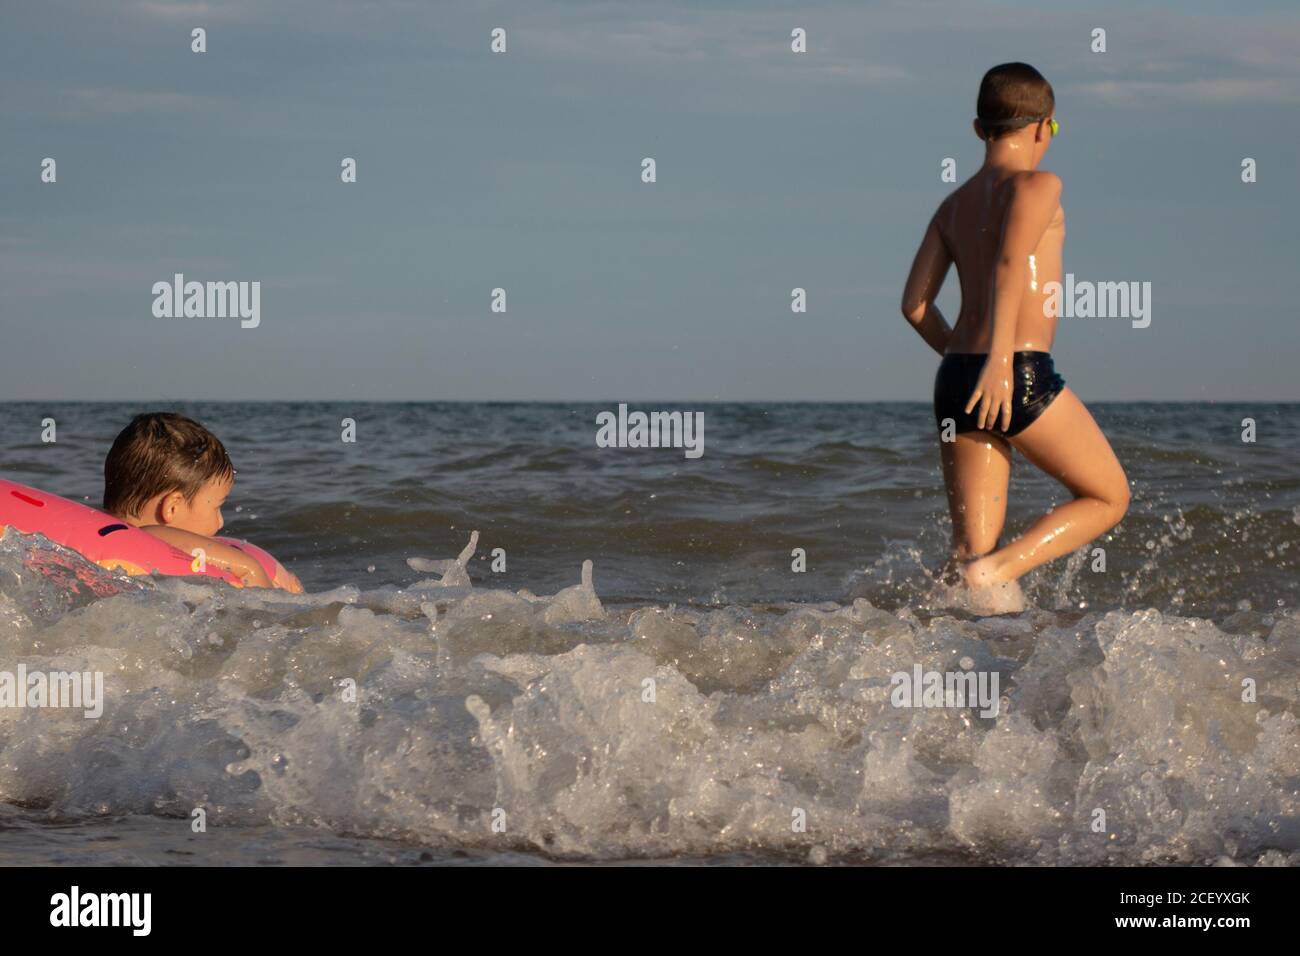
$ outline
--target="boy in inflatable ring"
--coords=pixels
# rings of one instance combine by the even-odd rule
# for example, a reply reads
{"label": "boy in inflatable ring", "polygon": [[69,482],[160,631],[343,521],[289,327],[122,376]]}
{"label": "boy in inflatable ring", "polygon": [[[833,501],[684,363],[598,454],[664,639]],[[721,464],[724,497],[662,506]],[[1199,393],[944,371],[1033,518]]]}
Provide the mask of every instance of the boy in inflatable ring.
{"label": "boy in inflatable ring", "polygon": [[255,557],[215,538],[224,523],[221,508],[234,484],[235,470],[222,443],[199,423],[178,414],[157,412],[137,415],[115,440],[105,460],[104,511],[188,554],[200,549],[206,562],[239,577],[245,586],[278,588],[298,594],[304,590],[296,577],[277,563],[273,579]]}

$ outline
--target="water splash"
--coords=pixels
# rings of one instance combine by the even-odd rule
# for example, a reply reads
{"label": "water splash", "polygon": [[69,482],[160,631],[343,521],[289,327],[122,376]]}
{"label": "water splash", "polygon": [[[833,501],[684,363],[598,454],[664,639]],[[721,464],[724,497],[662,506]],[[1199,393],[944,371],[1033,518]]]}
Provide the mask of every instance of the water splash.
{"label": "water splash", "polygon": [[[177,579],[133,581],[88,565],[86,588],[71,597],[29,563],[35,552],[76,564],[52,545],[11,535],[0,540],[0,669],[90,669],[105,673],[106,706],[100,721],[52,711],[0,709],[0,801],[54,821],[134,814],[181,819],[202,805],[213,828],[297,828],[448,850],[541,853],[560,858],[701,857],[746,852],[788,859],[898,861],[938,858],[1046,863],[1300,862],[1300,615],[1246,610],[1222,624],[1152,611],[1074,612],[1033,609],[1012,617],[982,619],[939,607],[884,609],[867,602],[691,608],[649,605],[607,610],[595,592],[592,562],[584,561],[580,582],[551,596],[473,587],[467,570],[478,537],[454,561],[411,560],[414,570],[441,575],[406,586],[294,596]],[[905,709],[891,703],[891,675],[913,669],[953,671],[963,663],[999,677],[1002,703],[995,719],[966,708]]]}

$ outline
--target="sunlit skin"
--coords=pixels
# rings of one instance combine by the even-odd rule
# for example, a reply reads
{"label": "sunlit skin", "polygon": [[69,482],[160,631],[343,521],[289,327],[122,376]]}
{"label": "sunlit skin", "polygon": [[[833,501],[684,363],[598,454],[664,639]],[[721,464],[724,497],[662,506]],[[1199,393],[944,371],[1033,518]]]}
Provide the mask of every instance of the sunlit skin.
{"label": "sunlit skin", "polygon": [[196,549],[202,549],[206,563],[237,575],[246,586],[261,587],[276,587],[295,593],[302,593],[302,588],[297,578],[281,566],[277,566],[274,581],[255,558],[214,538],[224,525],[222,508],[233,487],[233,477],[208,480],[190,500],[179,490],[164,492],[147,501],[137,513],[117,515],[121,520],[142,530],[187,553],[193,554]]}
{"label": "sunlit skin", "polygon": [[[988,359],[966,406],[984,429],[1007,430],[1011,420],[1013,352],[1029,350],[1051,352],[1057,321],[1044,307],[1046,283],[1061,281],[1065,223],[1060,201],[1061,181],[1055,174],[1038,169],[1051,141],[1050,117],[986,142],[983,166],[941,204],[928,226],[909,275],[902,300],[903,315],[937,353],[988,353]],[[962,565],[965,582],[988,603],[998,603],[996,592],[1034,568],[1077,549],[1119,523],[1129,504],[1128,480],[1109,443],[1081,401],[1067,386],[1032,424],[1010,439],[992,430],[961,433],[951,442],[939,442],[953,526],[953,558]],[[997,548],[1004,523],[1012,446],[1071,491],[1074,499],[1049,511],[1007,545]],[[950,328],[934,302],[951,265],[957,265],[962,305],[956,324]],[[985,139],[977,119],[975,134]]]}

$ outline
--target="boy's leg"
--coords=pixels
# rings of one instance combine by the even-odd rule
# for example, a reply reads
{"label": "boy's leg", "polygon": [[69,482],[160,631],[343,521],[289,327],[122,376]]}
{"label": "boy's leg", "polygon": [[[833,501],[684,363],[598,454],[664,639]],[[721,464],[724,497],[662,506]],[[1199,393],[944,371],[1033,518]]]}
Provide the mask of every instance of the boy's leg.
{"label": "boy's leg", "polygon": [[953,442],[940,442],[943,470],[953,528],[953,553],[956,560],[964,562],[987,554],[996,548],[1005,521],[1007,492],[1012,454],[1005,438],[986,432],[965,432],[957,435]]}
{"label": "boy's leg", "polygon": [[1033,568],[1077,549],[1117,524],[1127,509],[1130,495],[1127,477],[1103,433],[1081,401],[1066,387],[1037,420],[1009,441],[1033,464],[1062,483],[1074,494],[1074,499],[1050,511],[1009,544],[968,566],[966,574],[970,584],[982,584],[1014,580]]}

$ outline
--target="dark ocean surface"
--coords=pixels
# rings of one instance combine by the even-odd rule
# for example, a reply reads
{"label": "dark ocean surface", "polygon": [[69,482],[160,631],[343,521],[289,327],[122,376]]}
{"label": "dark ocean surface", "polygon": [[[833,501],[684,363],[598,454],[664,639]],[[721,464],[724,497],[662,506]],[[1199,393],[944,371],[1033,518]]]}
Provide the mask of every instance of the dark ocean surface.
{"label": "dark ocean surface", "polygon": [[[1029,575],[1023,614],[975,618],[926,574],[945,559],[950,531],[930,407],[918,404],[633,405],[705,412],[704,451],[596,447],[596,404],[179,404],[155,406],[196,416],[223,440],[239,472],[222,533],[259,543],[297,573],[309,593],[301,597],[180,579],[132,580],[90,569],[100,586],[71,592],[26,571],[47,542],[10,534],[0,541],[0,669],[103,671],[106,710],[99,720],[47,709],[0,710],[0,862],[397,862],[669,859],[684,862],[770,862],[1295,863],[1300,860],[1300,408],[1266,404],[1102,404],[1092,408],[1133,483],[1131,513],[1104,539],[1105,572],[1080,553]],[[99,506],[103,458],[114,436],[142,406],[109,404],[0,404],[0,476]],[[998,675],[1002,704],[995,718],[961,707],[903,708],[891,704],[891,674],[922,668]],[[1019,458],[1013,467],[1008,529],[1015,532],[1067,493]],[[56,419],[57,443],[41,442],[42,419]],[[342,442],[343,419],[355,420],[356,443]],[[463,567],[448,564],[478,531]],[[795,548],[806,552],[806,572],[791,571]],[[191,831],[195,808],[204,810],[206,833]],[[1243,419],[1255,421],[1255,442],[1243,442]]]}

